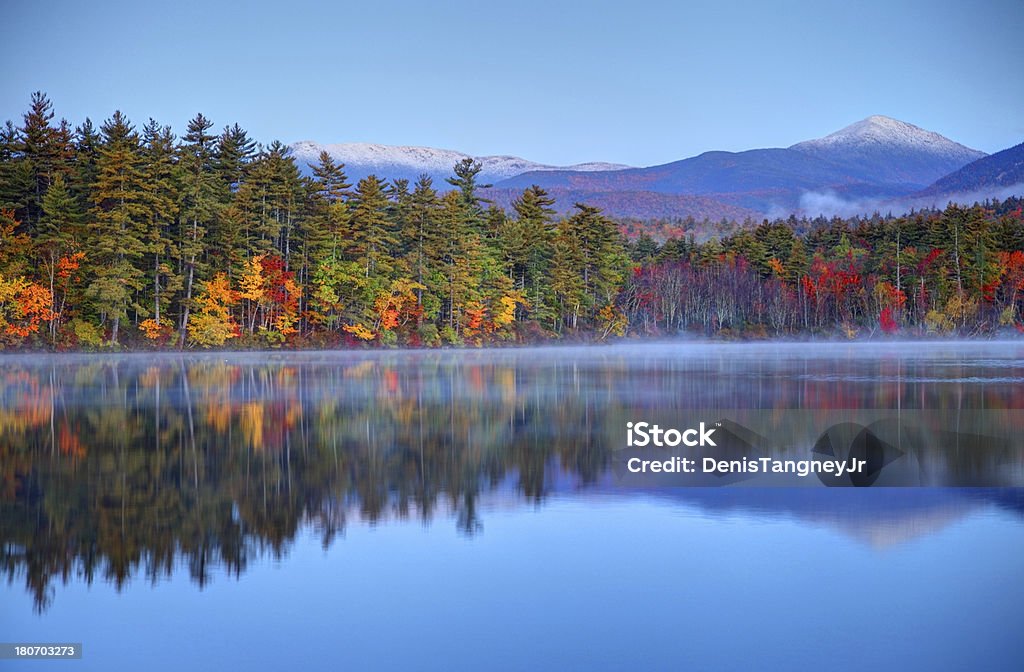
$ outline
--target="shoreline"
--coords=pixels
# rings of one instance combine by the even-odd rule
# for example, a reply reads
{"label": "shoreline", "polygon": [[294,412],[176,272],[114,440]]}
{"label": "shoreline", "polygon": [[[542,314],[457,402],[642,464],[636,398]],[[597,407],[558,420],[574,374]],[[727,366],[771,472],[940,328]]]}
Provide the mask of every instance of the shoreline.
{"label": "shoreline", "polygon": [[152,349],[66,350],[61,351],[41,350],[0,351],[0,365],[6,360],[42,357],[85,357],[124,356],[132,357],[177,355],[202,358],[218,358],[224,356],[278,356],[327,354],[332,355],[406,355],[436,353],[493,354],[535,351],[558,351],[677,347],[725,349],[751,349],[806,346],[895,347],[919,346],[930,349],[945,346],[1024,346],[1024,337],[997,337],[944,338],[826,339],[785,339],[775,338],[751,340],[702,338],[692,339],[681,337],[620,339],[597,341],[573,341],[561,340],[542,343],[490,344],[482,346],[402,347],[277,348],[273,349]]}

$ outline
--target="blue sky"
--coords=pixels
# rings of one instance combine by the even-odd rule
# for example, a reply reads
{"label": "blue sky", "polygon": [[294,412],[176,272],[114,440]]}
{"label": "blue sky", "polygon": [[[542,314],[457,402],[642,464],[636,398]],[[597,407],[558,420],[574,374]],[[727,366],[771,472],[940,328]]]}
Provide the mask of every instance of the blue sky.
{"label": "blue sky", "polygon": [[33,90],[46,90],[60,115],[77,124],[88,115],[98,122],[120,108],[139,125],[151,116],[182,133],[186,120],[201,110],[220,127],[237,121],[260,141],[374,142],[445,147],[477,154],[513,154],[554,164],[601,160],[640,165],[663,163],[713,149],[734,150],[787,145],[827,133],[872,114],[892,115],[990,153],[1024,141],[1024,2],[1018,0],[963,2],[644,2],[479,2],[283,2],[33,2],[5,0],[0,12],[7,29],[0,45],[0,119],[20,120]]}

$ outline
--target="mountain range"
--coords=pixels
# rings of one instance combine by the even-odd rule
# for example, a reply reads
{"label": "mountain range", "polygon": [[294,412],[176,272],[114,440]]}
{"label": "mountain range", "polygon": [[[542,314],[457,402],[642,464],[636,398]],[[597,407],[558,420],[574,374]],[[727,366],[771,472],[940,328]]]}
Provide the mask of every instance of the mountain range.
{"label": "mountain range", "polygon": [[[546,189],[556,200],[556,208],[564,212],[580,201],[603,208],[610,216],[643,219],[657,218],[738,219],[805,214],[851,214],[855,211],[898,210],[943,203],[959,194],[1006,196],[1008,192],[1024,194],[1024,174],[1024,144],[990,156],[915,125],[876,114],[823,137],[801,142],[786,148],[755,149],[739,152],[712,151],[666,164],[640,168],[597,162],[559,168],[511,156],[474,157],[483,165],[478,181],[493,184],[484,194],[506,208],[521,190],[535,184]],[[418,147],[401,147],[355,143],[327,145],[306,141],[291,145],[299,166],[315,162],[321,150],[346,165],[346,173],[354,180],[373,173],[381,177],[415,180],[421,173],[432,176],[436,188],[443,188],[454,164],[469,155],[457,151]]]}
{"label": "mountain range", "polygon": [[435,183],[435,188],[443,186],[446,178],[451,176],[453,166],[465,158],[473,158],[480,162],[483,168],[477,179],[482,183],[491,183],[526,173],[561,170],[581,172],[596,171],[613,171],[630,167],[620,164],[598,162],[578,164],[566,167],[552,166],[512,156],[489,156],[471,157],[467,154],[453,150],[414,146],[396,146],[366,143],[347,143],[323,145],[310,141],[302,141],[291,145],[292,153],[298,165],[303,168],[310,164],[316,164],[321,151],[326,151],[334,160],[345,164],[346,175],[354,182],[371,174],[392,180],[406,179],[413,183],[423,174],[429,175]]}

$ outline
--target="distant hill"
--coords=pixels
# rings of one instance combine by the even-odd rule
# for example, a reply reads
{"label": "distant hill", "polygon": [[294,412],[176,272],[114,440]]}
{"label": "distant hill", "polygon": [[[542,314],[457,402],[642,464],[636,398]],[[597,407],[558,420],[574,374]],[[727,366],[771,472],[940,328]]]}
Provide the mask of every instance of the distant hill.
{"label": "distant hill", "polygon": [[593,191],[645,190],[662,193],[689,194],[737,193],[768,190],[811,189],[826,184],[854,182],[840,167],[812,156],[785,149],[757,149],[737,153],[718,151],[707,152],[695,157],[657,166],[627,170],[582,172],[566,170],[524,173],[497,183],[500,188],[525,188],[534,183],[544,187],[560,187]]}
{"label": "distant hill", "polygon": [[[396,146],[364,143],[320,144],[310,141],[301,141],[290,146],[299,169],[308,174],[310,165],[317,165],[320,151],[325,151],[337,162],[344,163],[346,173],[352,182],[372,174],[388,180],[403,179],[415,182],[421,174],[428,174],[433,180],[437,189],[446,187],[444,180],[452,175],[452,166],[471,155],[452,150],[410,146]],[[567,169],[575,171],[612,170],[629,167],[619,164],[597,162],[579,164],[567,167],[551,166],[512,156],[482,156],[474,158],[484,166],[478,178],[483,183],[490,183],[530,171],[543,171]]]}
{"label": "distant hill", "polygon": [[[969,193],[985,190],[997,190],[1018,185],[1024,186],[1024,142],[1015,146],[979,159],[939,179],[922,192],[923,195]],[[1024,195],[1024,187],[1020,192]]]}

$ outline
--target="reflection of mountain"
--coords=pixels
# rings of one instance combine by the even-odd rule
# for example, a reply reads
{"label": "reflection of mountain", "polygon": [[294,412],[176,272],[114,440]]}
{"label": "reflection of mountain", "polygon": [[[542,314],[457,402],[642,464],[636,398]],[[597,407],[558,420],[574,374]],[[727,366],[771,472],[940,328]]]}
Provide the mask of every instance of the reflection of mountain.
{"label": "reflection of mountain", "polygon": [[771,519],[786,517],[833,529],[874,547],[885,547],[895,545],[938,532],[955,522],[992,506],[1004,506],[1005,501],[1024,498],[1024,490],[987,489],[967,490],[942,488],[936,489],[874,489],[858,490],[846,489],[688,488],[665,492],[649,493],[679,505],[696,507],[703,513],[727,515],[734,513]]}
{"label": "reflection of mountain", "polygon": [[[566,472],[552,463],[543,498],[609,500],[654,499],[673,507],[693,510],[703,516],[738,516],[770,520],[787,519],[834,530],[868,546],[880,549],[895,546],[938,533],[957,522],[994,509],[1005,510],[1024,519],[1024,489],[886,488],[860,490],[804,488],[723,488],[705,487],[638,491],[617,487],[608,475],[592,483],[583,483],[576,474]],[[460,519],[460,503],[444,501],[427,514],[414,505],[393,503],[371,520],[364,519],[358,502],[350,503],[343,518],[356,524],[401,524],[411,519]],[[536,507],[536,500],[524,498],[513,473],[489,490],[481,491],[474,501],[475,510],[485,519],[488,513]]]}
{"label": "reflection of mountain", "polygon": [[[53,595],[52,582],[78,575],[124,585],[133,578],[159,578],[182,564],[202,586],[218,567],[238,575],[263,554],[281,555],[306,525],[328,545],[352,518],[373,522],[389,517],[424,519],[450,515],[467,535],[480,529],[481,507],[540,501],[549,496],[612,492],[608,472],[626,420],[681,408],[760,408],[766,400],[779,409],[876,408],[917,403],[937,408],[1024,405],[1019,385],[971,385],[952,376],[948,382],[888,383],[894,371],[909,378],[922,366],[938,373],[936,361],[894,360],[875,351],[862,358],[794,359],[729,345],[728,356],[718,349],[645,348],[513,350],[496,352],[167,356],[18,358],[2,361],[0,384],[0,569],[25,582],[42,609]],[[849,494],[821,489],[818,495],[692,490],[678,495],[679,500],[711,511],[740,506],[861,531],[882,520],[889,534],[938,519],[962,505],[942,501],[902,514],[914,501],[881,495],[855,501]],[[929,453],[929,471],[992,479],[1007,471],[1007,454],[979,456]],[[970,494],[970,508],[991,501],[1020,512],[1020,499],[1003,494]],[[990,368],[1007,377],[1009,365],[988,353],[988,362],[969,365],[978,377]],[[839,373],[853,381],[839,387],[830,381]]]}

